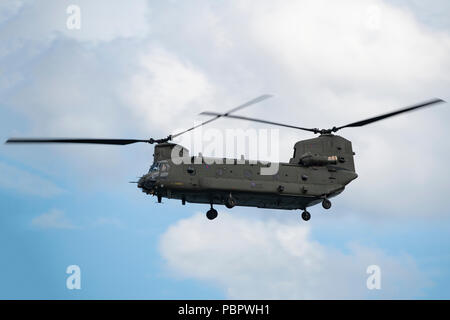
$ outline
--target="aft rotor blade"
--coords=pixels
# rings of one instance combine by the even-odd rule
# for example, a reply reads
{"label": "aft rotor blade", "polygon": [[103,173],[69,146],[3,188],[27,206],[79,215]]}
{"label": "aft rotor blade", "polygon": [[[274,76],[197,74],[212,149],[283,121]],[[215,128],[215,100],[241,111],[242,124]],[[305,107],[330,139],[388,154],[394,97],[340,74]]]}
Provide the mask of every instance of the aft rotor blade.
{"label": "aft rotor blade", "polygon": [[216,116],[221,116],[230,118],[243,120],[256,122],[273,125],[303,130],[312,132],[317,133],[319,129],[311,128],[307,128],[290,125],[265,120],[252,118],[241,116],[225,114],[221,114],[213,112],[210,112],[206,111],[199,114],[203,115]]}
{"label": "aft rotor blade", "polygon": [[226,116],[231,113],[235,112],[244,108],[262,101],[272,97],[272,95],[268,94],[264,94],[247,102],[232,109],[223,114],[217,113],[214,116],[214,117],[208,120],[190,128],[179,133],[172,135],[171,134],[171,138],[174,138],[199,127],[207,124],[218,119],[223,116]]}
{"label": "aft rotor blade", "polygon": [[126,145],[135,143],[140,142],[145,142],[150,143],[150,140],[126,139],[107,139],[73,138],[11,138],[6,141],[6,143],[62,143],[85,144],[93,144],[116,145]]}
{"label": "aft rotor blade", "polygon": [[378,121],[385,119],[389,117],[395,116],[399,114],[411,111],[421,108],[430,106],[434,104],[445,102],[444,100],[438,98],[434,98],[434,99],[417,104],[391,112],[374,117],[364,120],[351,123],[337,128],[333,128],[333,132],[339,130],[343,128],[352,127],[359,127]]}

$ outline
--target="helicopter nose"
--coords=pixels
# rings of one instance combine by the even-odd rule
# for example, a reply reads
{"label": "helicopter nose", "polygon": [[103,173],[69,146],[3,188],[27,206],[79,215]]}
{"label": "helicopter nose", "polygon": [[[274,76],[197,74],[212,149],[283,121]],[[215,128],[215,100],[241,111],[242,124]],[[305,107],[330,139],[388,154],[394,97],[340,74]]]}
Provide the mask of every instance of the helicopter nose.
{"label": "helicopter nose", "polygon": [[150,175],[146,175],[139,179],[138,183],[138,187],[141,188],[152,190],[155,186],[157,182],[155,178],[148,176]]}
{"label": "helicopter nose", "polygon": [[140,177],[142,178],[139,178],[137,186],[139,187],[137,188],[143,188],[145,182],[145,178],[144,177]]}
{"label": "helicopter nose", "polygon": [[146,175],[143,175],[138,181],[138,188],[143,188],[150,189],[155,185],[156,181],[156,180]]}

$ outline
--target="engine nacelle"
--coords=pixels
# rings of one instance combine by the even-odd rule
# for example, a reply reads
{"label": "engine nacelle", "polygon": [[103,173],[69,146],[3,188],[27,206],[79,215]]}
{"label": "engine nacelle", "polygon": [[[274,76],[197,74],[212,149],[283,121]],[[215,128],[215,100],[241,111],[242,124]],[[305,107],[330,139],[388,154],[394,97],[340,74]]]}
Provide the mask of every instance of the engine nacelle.
{"label": "engine nacelle", "polygon": [[355,172],[353,153],[351,142],[337,135],[323,134],[318,137],[297,142],[294,147],[294,154],[289,163],[297,165],[310,166],[318,166],[339,165],[340,168]]}
{"label": "engine nacelle", "polygon": [[337,156],[333,155],[334,156],[330,156],[312,155],[311,153],[307,153],[303,155],[302,155],[299,160],[299,164],[309,167],[310,166],[322,166],[333,165],[337,164],[338,160]]}

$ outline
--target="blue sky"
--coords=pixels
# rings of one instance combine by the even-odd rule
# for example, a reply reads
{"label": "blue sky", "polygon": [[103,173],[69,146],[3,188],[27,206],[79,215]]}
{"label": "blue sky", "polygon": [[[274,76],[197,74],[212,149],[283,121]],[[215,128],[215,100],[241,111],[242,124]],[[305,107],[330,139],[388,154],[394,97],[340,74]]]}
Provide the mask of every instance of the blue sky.
{"label": "blue sky", "polygon": [[[164,200],[161,205],[129,183],[148,170],[153,154],[153,146],[0,146],[0,298],[65,299],[123,298],[128,299],[301,298],[450,298],[450,213],[446,202],[450,188],[448,161],[448,105],[441,106],[397,118],[356,131],[350,129],[341,135],[353,141],[358,177],[339,198],[334,198],[331,213],[318,206],[311,208],[312,218],[307,224],[294,212],[245,208],[226,209],[218,206],[219,218],[208,222],[204,216],[207,206]],[[131,4],[117,1],[5,1],[0,6],[0,139],[15,136],[78,136],[135,138],[162,137],[194,124],[202,110],[223,111],[266,92],[275,97],[241,114],[304,126],[325,126],[353,121],[436,96],[450,101],[450,44],[449,5],[444,1],[343,1],[339,5],[324,1],[285,1],[282,5],[266,1],[135,1]],[[290,130],[280,130],[280,159],[287,162],[295,142],[311,136]],[[369,291],[366,287],[366,268],[373,263],[382,267],[382,290]],[[75,264],[81,267],[81,290],[66,289],[66,267]],[[66,29],[67,5],[78,4],[81,10],[81,30]],[[213,128],[264,128],[234,121],[216,121]],[[212,132],[202,130],[204,140]],[[195,153],[203,150],[187,145]]]}

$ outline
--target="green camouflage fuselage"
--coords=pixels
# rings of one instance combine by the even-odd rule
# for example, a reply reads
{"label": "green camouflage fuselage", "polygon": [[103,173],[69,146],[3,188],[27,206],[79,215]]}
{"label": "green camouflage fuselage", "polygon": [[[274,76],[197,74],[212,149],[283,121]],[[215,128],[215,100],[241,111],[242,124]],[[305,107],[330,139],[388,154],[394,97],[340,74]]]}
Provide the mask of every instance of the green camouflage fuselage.
{"label": "green camouflage fuselage", "polygon": [[[330,198],[342,192],[347,184],[357,177],[355,170],[351,142],[339,136],[329,134],[325,134],[316,138],[300,141],[295,144],[293,156],[288,163],[278,163],[277,173],[268,175],[262,173],[274,164],[264,164],[247,160],[194,157],[189,156],[188,150],[178,145],[170,143],[163,143],[155,146],[154,163],[149,172],[140,178],[138,186],[145,193],[158,196],[159,202],[162,198],[179,199],[183,202],[213,204],[226,204],[227,199],[232,197],[235,205],[280,209],[305,209],[320,202],[325,198]],[[177,153],[177,157],[172,156]]]}

